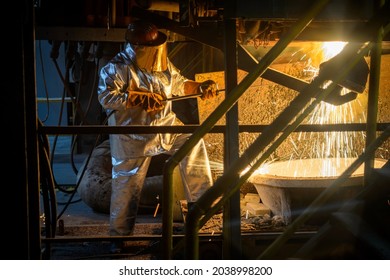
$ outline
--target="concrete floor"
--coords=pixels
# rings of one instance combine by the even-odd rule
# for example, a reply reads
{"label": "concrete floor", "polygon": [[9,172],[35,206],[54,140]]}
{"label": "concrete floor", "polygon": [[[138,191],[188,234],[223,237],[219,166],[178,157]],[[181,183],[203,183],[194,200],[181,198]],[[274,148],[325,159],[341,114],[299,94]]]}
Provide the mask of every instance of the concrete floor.
{"label": "concrete floor", "polygon": [[[77,176],[72,165],[78,170],[88,154],[77,154],[70,158],[70,137],[59,137],[53,159],[52,170],[54,179],[58,187],[56,191],[57,213],[57,230],[54,239],[45,237],[44,208],[41,202],[42,237],[43,255],[43,259],[146,259],[157,258],[158,251],[153,244],[156,243],[155,239],[161,236],[161,210],[154,215],[154,209],[141,209],[137,219],[134,238],[126,242],[124,253],[115,255],[110,253],[110,248],[112,239],[109,235],[109,215],[104,213],[97,213],[82,201],[77,191],[73,191],[77,181]],[[145,239],[137,240],[137,236],[143,236],[147,235],[151,237],[150,240]],[[52,144],[54,139],[50,139]]]}

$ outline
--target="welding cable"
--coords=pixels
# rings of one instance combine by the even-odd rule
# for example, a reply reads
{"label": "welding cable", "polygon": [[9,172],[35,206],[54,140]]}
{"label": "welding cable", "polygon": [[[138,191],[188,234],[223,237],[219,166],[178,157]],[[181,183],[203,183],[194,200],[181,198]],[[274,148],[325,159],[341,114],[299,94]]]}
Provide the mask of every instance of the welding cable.
{"label": "welding cable", "polygon": [[81,119],[86,120],[82,109],[79,103],[77,101],[76,103],[76,98],[69,86],[69,85],[63,76],[60,68],[56,59],[52,59],[53,62],[64,86],[67,92],[71,98],[71,101],[75,107],[76,111],[80,114],[81,118]]}
{"label": "welding cable", "polygon": [[[45,221],[46,237],[55,237],[56,225],[57,205],[54,179],[49,158],[49,143],[48,138],[41,134],[39,134],[38,137],[39,159],[40,164],[41,176],[41,191],[43,199],[44,212],[45,216]],[[38,123],[39,129],[44,124],[38,119]]]}
{"label": "welding cable", "polygon": [[90,152],[85,162],[85,164],[83,169],[79,178],[76,182],[75,188],[73,189],[69,198],[67,202],[63,204],[65,205],[64,206],[62,210],[57,217],[57,220],[59,220],[71,203],[74,203],[73,200],[75,194],[76,194],[82,178],[83,178],[84,174],[85,174],[86,168],[89,162],[92,155],[92,153],[94,149],[97,145],[100,139],[100,133],[96,138],[96,140],[94,146],[92,147]]}
{"label": "welding cable", "polygon": [[[78,89],[75,96],[75,103],[77,104],[81,104],[79,103],[80,97],[81,87],[82,85],[85,81],[84,69],[85,67],[85,62],[88,57],[89,53],[89,49],[91,45],[91,42],[84,42],[80,57],[80,75],[78,81]],[[80,115],[81,119],[81,121],[86,121],[86,118],[82,116],[84,115],[85,117],[85,114],[83,110],[83,115]],[[73,120],[76,120],[76,117],[77,111],[75,111],[75,116],[74,114]]]}
{"label": "welding cable", "polygon": [[[100,140],[101,135],[98,135],[95,141],[95,143],[90,152],[87,158],[85,163],[84,170],[81,171],[79,179],[76,183],[75,188],[71,191],[66,191],[66,193],[70,193],[71,194],[67,202],[63,203],[59,203],[59,204],[63,204],[65,205],[62,210],[57,217],[57,220],[59,220],[70,204],[80,201],[81,200],[73,201],[74,196],[76,193],[82,178],[85,172],[86,167],[88,164],[94,149],[97,145]],[[74,147],[74,143],[76,143],[75,139],[74,138],[72,142],[71,155],[71,161],[73,170],[76,174],[79,173],[74,165],[74,159],[73,155]],[[103,123],[103,124],[107,123],[109,116],[113,113],[112,111]],[[99,53],[103,54],[102,53],[101,48],[101,45],[99,49],[98,47]],[[98,63],[96,68],[98,72]],[[95,77],[95,82],[96,80],[96,75]],[[95,74],[97,75],[97,71]],[[83,118],[82,121],[83,123]]]}
{"label": "welding cable", "polygon": [[[57,217],[57,220],[59,220],[65,212],[66,210],[72,202],[74,196],[77,191],[81,181],[85,173],[89,162],[91,158],[92,154],[94,150],[98,144],[101,138],[101,134],[97,135],[95,142],[88,155],[84,163],[84,165],[83,169],[80,174],[79,178],[76,183],[75,187],[70,196],[68,200],[65,204],[62,210]],[[103,125],[107,124],[109,117],[116,111],[111,111],[103,122]]]}
{"label": "welding cable", "polygon": [[45,233],[46,237],[52,237],[51,219],[50,202],[50,198],[47,185],[48,181],[46,179],[46,174],[44,171],[47,169],[43,168],[44,163],[43,149],[43,146],[42,141],[39,141],[39,147],[40,169],[40,193],[42,196],[42,200],[44,216]]}
{"label": "welding cable", "polygon": [[54,183],[52,171],[50,167],[48,154],[47,150],[41,147],[40,152],[40,159],[41,165],[40,163],[42,177],[41,178],[41,187],[43,199],[45,217],[46,237],[54,237],[56,229],[56,218],[57,206],[55,190],[55,183]]}
{"label": "welding cable", "polygon": [[[96,84],[99,71],[100,58],[102,57],[103,53],[103,48],[102,44],[98,44],[97,47],[95,55],[96,59],[95,63],[95,67],[96,71],[94,71],[93,82],[92,81],[91,91],[89,95],[89,99],[85,111],[85,115],[87,116],[91,107],[92,101],[95,96],[95,86]],[[76,147],[77,140],[78,136],[76,135],[77,136],[72,137],[71,154],[70,152],[71,160],[71,165],[74,172],[76,175],[78,172],[78,170],[74,162],[74,155],[73,153]],[[82,81],[84,76],[83,66],[82,65],[79,83],[79,87],[78,94],[80,94]],[[84,61],[87,57],[86,51],[84,49],[83,52],[82,58]],[[82,119],[79,125],[82,126],[84,122]],[[76,117],[76,116],[72,117],[75,121]],[[89,46],[88,49],[89,51]]]}
{"label": "welding cable", "polygon": [[[67,45],[66,59],[65,80],[65,81],[69,82],[69,74],[73,63],[75,46],[74,42],[69,42]],[[63,91],[61,105],[58,122],[58,126],[60,126],[62,122],[62,119],[65,102],[66,91],[64,89]],[[52,150],[50,154],[51,155],[50,160],[52,168],[54,163],[53,163],[58,139],[58,135],[55,135],[54,140],[53,138]],[[55,183],[58,189],[65,193],[69,193],[71,192],[63,188],[58,184],[56,182],[55,177],[54,179]]]}
{"label": "welding cable", "polygon": [[[67,62],[70,64],[67,64],[66,71],[67,69],[66,76],[66,81],[69,82],[69,74],[71,67],[70,63],[68,62],[72,61],[72,67],[74,64],[76,50],[76,46],[77,47],[75,42],[73,42],[72,47],[69,48],[67,54]],[[71,150],[71,160],[70,158],[71,165],[73,170],[75,170],[74,161],[72,153],[72,147],[75,142],[73,135],[72,136],[70,152]],[[72,117],[73,123],[75,119],[75,115],[73,115]],[[74,101],[78,103],[78,100]],[[72,111],[73,113],[73,110]]]}
{"label": "welding cable", "polygon": [[[66,61],[65,78],[64,78],[67,82],[69,79],[69,73],[71,66],[70,60],[71,61],[72,61],[74,53],[73,51],[72,44],[69,44],[67,49],[66,56]],[[61,105],[59,114],[58,125],[59,126],[61,125],[65,101],[66,92],[65,87],[62,94],[62,96]],[[53,161],[55,153],[56,146],[58,138],[58,135],[56,135],[53,140],[53,145],[51,153],[51,166],[53,166]],[[51,58],[53,59],[57,59],[58,57],[58,51],[56,52],[52,50],[51,54]],[[54,53],[55,55],[52,54]]]}
{"label": "welding cable", "polygon": [[[94,75],[90,93],[89,98],[86,109],[85,110],[85,114],[88,115],[89,110],[90,110],[93,98],[95,98],[95,87],[97,80],[97,79],[99,72],[99,68],[100,58],[102,57],[98,57],[98,55],[102,55],[102,50],[96,50],[96,57],[95,66],[96,72],[95,70]],[[100,43],[99,48],[102,48],[102,46]]]}

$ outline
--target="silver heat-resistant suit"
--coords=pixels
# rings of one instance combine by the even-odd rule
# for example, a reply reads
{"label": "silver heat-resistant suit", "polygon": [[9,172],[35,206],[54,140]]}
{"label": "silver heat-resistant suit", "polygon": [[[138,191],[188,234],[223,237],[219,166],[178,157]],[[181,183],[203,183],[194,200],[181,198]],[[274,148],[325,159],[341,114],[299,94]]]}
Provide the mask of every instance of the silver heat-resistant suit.
{"label": "silver heat-resistant suit", "polygon": [[[131,90],[159,93],[164,99],[177,95],[184,95],[183,86],[187,79],[181,75],[177,68],[166,57],[166,69],[162,71],[144,71],[137,65],[135,49],[131,43],[126,43],[124,49],[120,52],[101,69],[98,90],[98,100],[107,113],[112,113],[107,124],[111,126],[130,126],[134,125],[153,126],[165,126],[181,124],[172,110],[172,102],[163,101],[164,107],[160,110],[149,112],[140,106],[128,106],[128,95]],[[112,191],[110,208],[110,235],[128,235],[133,233],[134,227],[141,191],[152,156],[163,153],[172,154],[186,141],[189,135],[181,134],[130,134],[110,134],[110,143],[113,169],[112,170]],[[203,139],[193,149],[191,153],[186,156],[179,165],[187,201],[191,202],[197,200],[212,184],[212,179],[208,157]]]}

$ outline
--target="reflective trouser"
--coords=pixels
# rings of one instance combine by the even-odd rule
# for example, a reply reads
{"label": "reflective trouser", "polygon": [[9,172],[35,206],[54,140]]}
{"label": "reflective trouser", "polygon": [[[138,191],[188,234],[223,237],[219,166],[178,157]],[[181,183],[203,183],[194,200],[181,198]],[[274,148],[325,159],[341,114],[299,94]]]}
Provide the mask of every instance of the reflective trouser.
{"label": "reflective trouser", "polygon": [[[141,192],[151,159],[151,157],[141,157],[118,161],[113,160],[112,181],[112,188],[110,208],[110,235],[129,235],[133,233]],[[187,201],[192,202],[197,200],[212,184],[212,177],[206,149],[203,138],[179,164],[179,168],[184,187],[184,191]],[[172,155],[186,140],[189,135],[178,135],[172,148],[167,154]]]}

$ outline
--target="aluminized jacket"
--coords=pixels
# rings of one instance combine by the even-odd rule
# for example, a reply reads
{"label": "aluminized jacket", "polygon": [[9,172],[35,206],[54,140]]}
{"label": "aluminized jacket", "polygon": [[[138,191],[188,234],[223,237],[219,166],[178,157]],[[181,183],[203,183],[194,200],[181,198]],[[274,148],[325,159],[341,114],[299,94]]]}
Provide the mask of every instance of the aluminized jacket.
{"label": "aluminized jacket", "polygon": [[[167,71],[149,73],[140,70],[135,61],[135,54],[130,44],[127,44],[124,49],[101,69],[98,90],[98,100],[107,112],[112,114],[109,119],[109,125],[116,126],[141,125],[152,126],[166,126],[180,123],[173,111],[171,102],[165,102],[165,107],[159,111],[148,112],[140,106],[134,107],[127,106],[128,98],[128,90],[158,93],[168,98],[174,95],[184,95],[184,82],[188,80],[180,75],[179,71],[168,61]],[[127,235],[133,232],[141,191],[152,156],[163,153],[172,154],[186,141],[188,135],[182,134],[110,134],[110,145],[113,169],[112,170],[112,189],[110,207],[110,235]],[[202,138],[188,155],[179,163],[180,172],[187,201],[196,201],[212,184],[212,177],[207,152]]]}
{"label": "aluminized jacket", "polygon": [[[164,97],[171,97],[172,94],[177,95],[183,95],[183,89],[184,83],[187,79],[180,74],[177,68],[168,61],[168,69],[163,72],[155,72],[152,74],[140,70],[135,63],[135,54],[130,44],[126,44],[124,50],[118,54],[105,66],[101,69],[98,90],[98,99],[101,104],[108,112],[115,111],[109,120],[109,125],[117,126],[136,125],[162,126],[175,124],[178,120],[172,110],[172,102],[165,102],[165,107],[157,113],[153,112],[147,112],[140,106],[126,109],[127,98],[128,98],[127,90],[147,91],[155,93],[159,93]],[[137,134],[115,135],[111,140],[111,154],[119,160],[124,156],[132,158],[136,158],[140,156],[152,156],[166,151],[170,149],[174,141],[175,135],[166,133],[164,134]]]}

